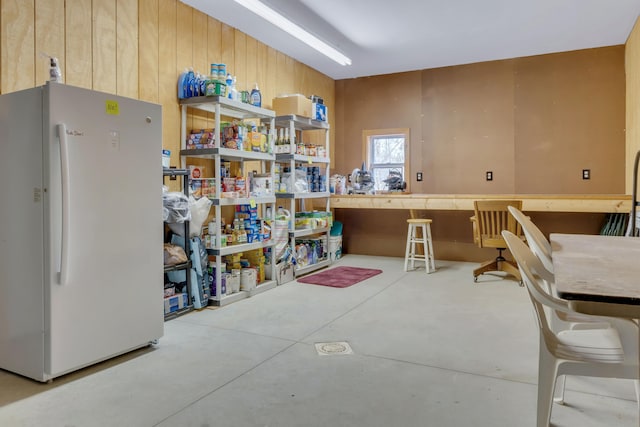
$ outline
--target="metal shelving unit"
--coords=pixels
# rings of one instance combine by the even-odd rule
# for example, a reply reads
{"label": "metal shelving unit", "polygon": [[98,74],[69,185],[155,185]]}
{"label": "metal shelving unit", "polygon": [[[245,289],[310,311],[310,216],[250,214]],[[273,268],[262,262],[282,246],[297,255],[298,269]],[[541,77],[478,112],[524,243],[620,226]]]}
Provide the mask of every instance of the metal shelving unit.
{"label": "metal shelving unit", "polygon": [[[275,117],[275,127],[288,129],[290,137],[289,153],[276,153],[276,161],[282,165],[287,165],[291,173],[288,188],[293,190],[295,179],[295,170],[297,165],[313,165],[324,168],[324,177],[327,191],[321,192],[277,192],[278,205],[284,202],[291,214],[291,220],[289,234],[291,247],[296,248],[296,239],[306,237],[318,237],[325,240],[326,257],[313,264],[301,266],[296,266],[295,275],[300,276],[327,266],[331,263],[328,251],[330,227],[326,227],[311,229],[295,229],[295,215],[298,205],[303,209],[306,200],[317,199],[325,199],[324,212],[330,212],[329,178],[330,152],[329,124],[323,121],[314,120],[296,115],[284,115]],[[324,149],[326,156],[314,156],[296,153],[298,135],[302,136],[302,131],[320,131],[324,131]]]}
{"label": "metal shelving unit", "polygon": [[[185,271],[186,281],[186,289],[188,305],[178,311],[164,314],[165,320],[168,320],[177,317],[194,309],[191,292],[191,273],[190,275],[191,262],[189,259],[190,252],[189,227],[189,221],[184,221],[184,232],[185,240],[184,249],[188,259],[187,262],[175,265],[169,265],[164,267],[164,273],[183,270]],[[189,173],[186,169],[181,169],[163,168],[163,181],[167,176],[171,180],[175,180],[180,176],[182,180],[183,191],[188,197],[189,191],[188,177]]]}
{"label": "metal shelving unit", "polygon": [[[273,214],[275,207],[276,195],[256,197],[222,198],[220,172],[223,161],[238,162],[242,168],[245,161],[258,161],[262,172],[269,171],[273,182],[274,175],[275,157],[273,153],[273,133],[275,112],[218,96],[212,97],[198,97],[181,100],[181,140],[182,148],[180,152],[182,165],[186,168],[186,158],[191,157],[209,159],[214,162],[215,193],[216,197],[210,198],[215,212],[215,228],[220,231],[222,212],[222,206],[248,205],[257,206],[268,206]],[[268,147],[268,153],[232,149],[223,147],[220,139],[221,131],[221,117],[225,117],[237,119],[256,119],[267,125],[269,130]],[[272,288],[276,286],[276,280],[268,280],[259,284],[251,291],[242,291],[227,295],[222,295],[221,282],[221,268],[223,256],[269,247],[273,244],[269,241],[262,241],[244,244],[222,246],[221,233],[217,232],[214,247],[206,250],[210,255],[215,256],[215,274],[216,292],[209,300],[212,304],[222,306],[254,295]],[[214,132],[215,148],[195,149],[185,149],[187,136],[186,122],[188,108],[194,108],[213,113],[215,122]],[[264,266],[273,272],[274,265],[272,259],[270,264]]]}

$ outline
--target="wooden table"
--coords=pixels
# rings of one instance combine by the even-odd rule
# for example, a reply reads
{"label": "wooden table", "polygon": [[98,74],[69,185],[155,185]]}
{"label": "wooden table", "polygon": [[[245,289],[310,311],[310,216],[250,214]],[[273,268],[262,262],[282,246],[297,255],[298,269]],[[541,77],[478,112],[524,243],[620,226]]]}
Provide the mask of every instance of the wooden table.
{"label": "wooden table", "polygon": [[[550,236],[556,288],[559,296],[569,301],[570,307],[576,311],[589,314],[640,319],[640,238],[591,235],[552,234]],[[640,409],[638,420],[640,426]]]}
{"label": "wooden table", "polygon": [[561,298],[568,300],[572,309],[585,313],[618,317],[640,318],[640,238],[592,235],[552,234],[550,236],[556,286],[558,294]]}
{"label": "wooden table", "polygon": [[463,210],[474,211],[473,200],[518,199],[523,201],[523,212],[552,212],[627,213],[631,211],[631,195],[565,195],[551,194],[547,195],[537,194],[447,194],[402,194],[356,195],[331,195],[331,208],[342,209],[393,209],[416,210]]}

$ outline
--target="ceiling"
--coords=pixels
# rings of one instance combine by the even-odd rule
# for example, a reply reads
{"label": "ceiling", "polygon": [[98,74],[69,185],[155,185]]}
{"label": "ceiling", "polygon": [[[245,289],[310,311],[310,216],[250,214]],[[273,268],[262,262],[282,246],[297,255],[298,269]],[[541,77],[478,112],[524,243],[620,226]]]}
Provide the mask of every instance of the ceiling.
{"label": "ceiling", "polygon": [[185,3],[239,30],[336,80],[341,79],[400,72],[598,47],[624,44],[640,12],[640,0],[320,0],[262,0],[268,5],[352,59],[352,66],[341,66],[231,0],[180,0]]}

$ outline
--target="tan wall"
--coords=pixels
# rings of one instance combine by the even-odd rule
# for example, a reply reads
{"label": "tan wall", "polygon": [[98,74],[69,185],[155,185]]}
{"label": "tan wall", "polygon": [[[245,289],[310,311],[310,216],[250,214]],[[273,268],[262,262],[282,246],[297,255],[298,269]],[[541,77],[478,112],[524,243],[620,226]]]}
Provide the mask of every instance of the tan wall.
{"label": "tan wall", "polygon": [[639,79],[640,75],[640,24],[636,20],[636,24],[627,40],[625,52],[626,88],[626,176],[625,188],[627,194],[632,194],[633,178],[633,167],[636,154],[640,149],[640,83]]}
{"label": "tan wall", "polygon": [[[410,179],[411,191],[415,193],[503,194],[507,193],[595,194],[604,193],[619,194],[625,192],[625,81],[625,46],[601,48],[356,79],[336,81],[337,152],[335,170],[340,173],[348,173],[362,162],[361,135],[363,129],[391,127],[407,127],[411,128]],[[361,211],[345,209],[336,211],[336,218],[344,223],[345,252],[378,255],[403,256],[408,211]],[[474,247],[469,219],[471,212],[429,211],[422,214],[434,219],[433,234],[436,258],[478,261],[495,256],[494,251]],[[557,232],[598,233],[604,219],[604,214],[541,214],[534,217],[544,233]],[[581,179],[582,169],[591,169],[592,179],[587,181]],[[425,174],[423,183],[415,181],[415,173],[421,171]],[[485,171],[494,171],[494,181],[485,181]]]}
{"label": "tan wall", "polygon": [[[176,88],[179,73],[188,67],[207,73],[211,62],[226,62],[228,71],[237,75],[239,89],[251,88],[254,82],[258,83],[262,93],[264,107],[269,108],[273,97],[281,93],[317,94],[324,97],[332,123],[334,112],[334,81],[322,74],[247,35],[176,0],[0,0],[0,92],[5,93],[41,85],[48,79],[48,61],[38,53],[45,52],[59,58],[65,83],[159,103],[163,105],[163,147],[172,151],[172,165],[179,166],[180,119]],[[212,127],[210,116],[189,118],[189,127]]]}
{"label": "tan wall", "polygon": [[[625,109],[624,46],[594,49],[364,78],[336,81],[337,135],[336,171],[347,173],[362,163],[361,134],[363,130],[390,127],[409,127],[411,131],[411,191],[415,193],[548,193],[575,194],[624,193]],[[587,181],[581,179],[583,169],[591,169],[592,179]],[[485,171],[494,171],[494,181],[485,181]],[[414,181],[418,170],[424,173],[424,182]]]}

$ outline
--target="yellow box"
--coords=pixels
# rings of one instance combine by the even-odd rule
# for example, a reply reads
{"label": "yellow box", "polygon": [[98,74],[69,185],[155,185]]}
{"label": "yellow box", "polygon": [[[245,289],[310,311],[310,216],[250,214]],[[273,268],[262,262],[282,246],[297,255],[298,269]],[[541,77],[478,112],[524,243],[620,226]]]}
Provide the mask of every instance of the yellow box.
{"label": "yellow box", "polygon": [[305,117],[311,117],[312,111],[312,104],[311,100],[300,94],[293,95],[289,95],[273,98],[272,103],[272,108],[278,116],[285,115],[297,115]]}

